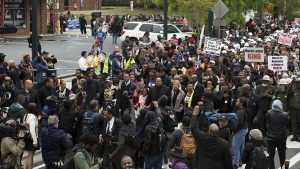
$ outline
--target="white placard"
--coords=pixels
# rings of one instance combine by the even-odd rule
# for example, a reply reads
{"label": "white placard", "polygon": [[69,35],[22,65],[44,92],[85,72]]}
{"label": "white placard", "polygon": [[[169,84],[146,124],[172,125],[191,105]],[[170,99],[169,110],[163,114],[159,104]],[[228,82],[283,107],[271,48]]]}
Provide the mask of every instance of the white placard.
{"label": "white placard", "polygon": [[280,71],[284,71],[288,70],[288,57],[286,56],[268,56],[268,69],[269,69],[276,72]]}
{"label": "white placard", "polygon": [[205,37],[204,52],[207,53],[213,54],[220,55],[221,52],[221,48],[222,42],[220,39],[216,39],[208,37]]}
{"label": "white placard", "polygon": [[245,55],[245,61],[248,62],[264,62],[264,49],[262,48],[246,48],[244,49]]}

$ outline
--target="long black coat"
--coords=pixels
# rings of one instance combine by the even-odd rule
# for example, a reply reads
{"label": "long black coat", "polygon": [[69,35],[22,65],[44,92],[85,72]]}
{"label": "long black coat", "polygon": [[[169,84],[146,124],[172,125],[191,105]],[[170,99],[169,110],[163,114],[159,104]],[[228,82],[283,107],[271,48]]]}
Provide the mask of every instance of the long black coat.
{"label": "long black coat", "polygon": [[198,128],[197,123],[198,121],[196,116],[193,116],[191,120],[191,127],[193,136],[195,139],[197,147],[196,150],[194,157],[195,165],[197,169],[233,169],[230,147],[229,143],[223,139],[219,138],[218,136],[214,136],[209,134],[202,131]]}

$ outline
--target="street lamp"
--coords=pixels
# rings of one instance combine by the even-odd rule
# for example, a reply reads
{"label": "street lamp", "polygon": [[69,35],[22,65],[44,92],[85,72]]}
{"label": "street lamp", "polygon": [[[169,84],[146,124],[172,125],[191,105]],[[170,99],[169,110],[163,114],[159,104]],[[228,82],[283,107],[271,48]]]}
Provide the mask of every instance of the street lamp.
{"label": "street lamp", "polygon": [[31,34],[32,38],[32,59],[33,59],[38,56],[38,25],[37,21],[38,13],[38,0],[31,0],[32,10],[32,36]]}
{"label": "street lamp", "polygon": [[167,30],[168,16],[168,0],[164,0],[164,26],[163,24],[164,30],[164,37],[166,41],[167,39]]}

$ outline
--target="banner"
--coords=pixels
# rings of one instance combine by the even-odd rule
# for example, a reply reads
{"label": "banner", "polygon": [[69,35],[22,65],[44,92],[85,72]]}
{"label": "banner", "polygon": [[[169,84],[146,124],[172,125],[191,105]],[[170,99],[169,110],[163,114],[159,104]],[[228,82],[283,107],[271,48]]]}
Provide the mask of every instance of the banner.
{"label": "banner", "polygon": [[286,56],[269,56],[268,59],[268,69],[269,69],[276,72],[280,71],[284,71],[288,70],[288,57]]}
{"label": "banner", "polygon": [[285,45],[290,46],[292,45],[293,37],[292,35],[285,33],[280,33],[278,39],[278,43],[281,44]]}
{"label": "banner", "polygon": [[245,61],[248,62],[264,62],[264,49],[262,48],[246,48],[244,49],[245,55]]}
{"label": "banner", "polygon": [[221,49],[222,41],[219,39],[212,38],[208,37],[205,38],[204,48],[204,52],[207,53],[215,54],[220,55],[221,51]]}

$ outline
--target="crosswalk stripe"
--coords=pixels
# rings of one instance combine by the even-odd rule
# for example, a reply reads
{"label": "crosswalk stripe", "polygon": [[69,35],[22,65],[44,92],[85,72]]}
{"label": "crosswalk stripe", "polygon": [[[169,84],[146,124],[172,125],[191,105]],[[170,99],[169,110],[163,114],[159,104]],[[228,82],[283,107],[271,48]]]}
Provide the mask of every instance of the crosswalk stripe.
{"label": "crosswalk stripe", "polygon": [[39,169],[45,167],[45,164],[42,164],[38,166],[33,168],[34,169]]}

